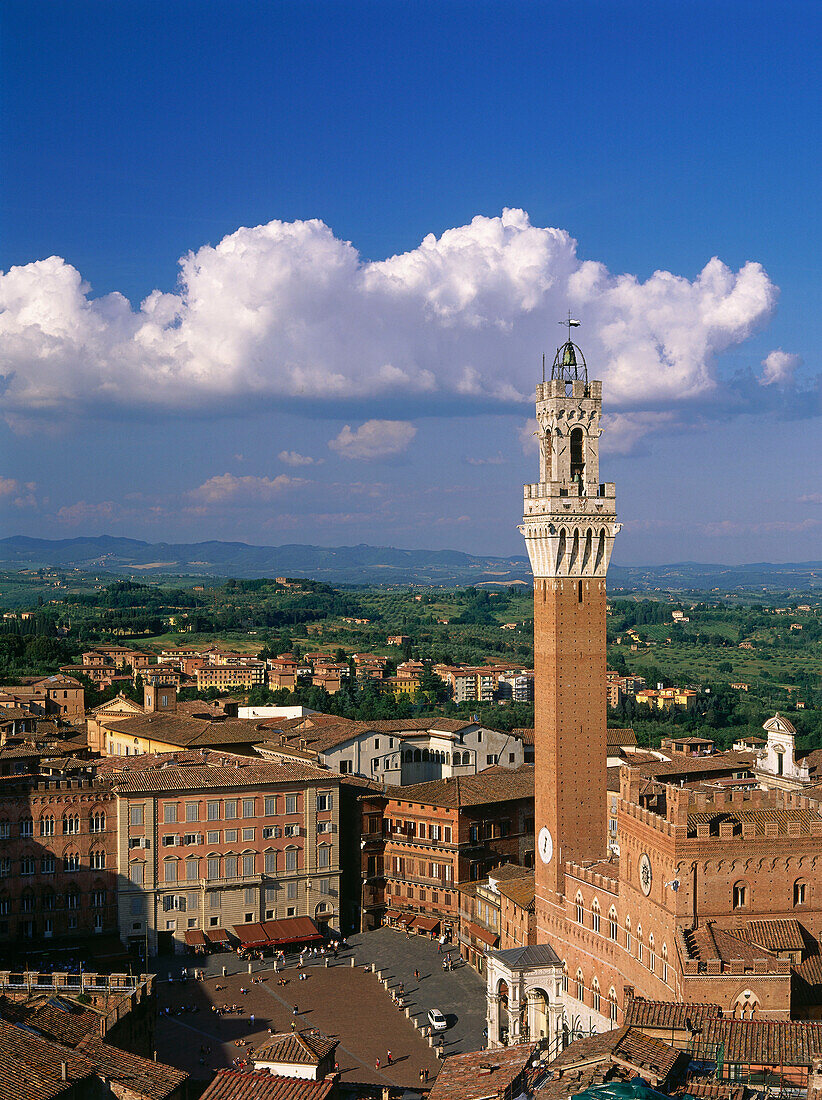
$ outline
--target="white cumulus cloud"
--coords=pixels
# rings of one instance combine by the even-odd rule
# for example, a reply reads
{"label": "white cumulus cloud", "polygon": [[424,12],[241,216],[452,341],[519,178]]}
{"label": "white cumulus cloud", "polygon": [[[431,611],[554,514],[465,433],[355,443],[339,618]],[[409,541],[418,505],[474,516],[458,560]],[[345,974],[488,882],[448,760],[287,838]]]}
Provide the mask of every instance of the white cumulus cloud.
{"label": "white cumulus cloud", "polygon": [[3,348],[4,407],[9,422],[20,428],[38,414],[48,418],[109,407],[152,407],[182,414],[205,411],[217,414],[281,399],[333,405],[343,399],[382,398],[442,404],[443,399],[505,410],[530,400],[542,351],[559,341],[558,321],[570,307],[585,323],[579,335],[593,375],[607,382],[609,406],[620,411],[706,395],[717,385],[715,360],[726,348],[744,341],[773,312],[778,292],[761,265],[751,261],[735,272],[714,257],[693,281],[661,269],[645,280],[579,258],[575,240],[563,229],[535,227],[522,210],[507,210],[425,238],[417,248],[382,261],[368,262],[320,220],[271,223],[234,232],[181,258],[178,284],[172,293],[155,289],[136,309],[119,292],[96,297],[72,264],[56,256],[10,269],[0,277],[0,336]]}
{"label": "white cumulus cloud", "polygon": [[329,447],[342,457],[350,459],[372,459],[396,455],[405,450],[416,435],[417,429],[408,421],[380,420],[375,419],[364,422],[356,431],[346,424],[337,437],[329,441]]}
{"label": "white cumulus cloud", "polygon": [[801,362],[801,356],[791,353],[786,353],[781,349],[777,349],[770,352],[762,362],[763,369],[759,379],[761,385],[784,384],[790,383],[793,379],[794,372]]}
{"label": "white cumulus cloud", "polygon": [[313,465],[322,463],[323,459],[316,459],[310,456],[306,456],[292,450],[284,450],[279,453],[278,457],[279,461],[287,465],[294,467]]}
{"label": "white cumulus cloud", "polygon": [[241,504],[270,501],[289,489],[300,488],[310,483],[304,479],[290,477],[283,474],[272,479],[254,476],[238,476],[226,473],[212,477],[188,493],[189,498],[197,504],[206,506],[228,504]]}

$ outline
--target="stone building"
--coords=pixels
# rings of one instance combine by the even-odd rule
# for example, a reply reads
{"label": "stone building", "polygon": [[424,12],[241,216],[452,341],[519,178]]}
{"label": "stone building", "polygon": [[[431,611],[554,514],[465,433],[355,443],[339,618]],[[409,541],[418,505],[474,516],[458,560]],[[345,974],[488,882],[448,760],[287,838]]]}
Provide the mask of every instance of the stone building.
{"label": "stone building", "polygon": [[312,713],[291,719],[266,721],[262,727],[266,737],[256,748],[265,758],[314,760],[341,773],[395,785],[404,785],[474,774],[494,765],[517,769],[525,760],[522,739],[515,734],[489,729],[475,722],[458,719],[432,718],[356,721],[322,713]]}
{"label": "stone building", "polygon": [[120,871],[119,923],[122,940],[138,950],[147,939],[150,952],[183,951],[186,931],[224,929],[260,921],[309,916],[321,927],[337,923],[340,882],[339,837],[339,776],[309,765],[261,763],[222,754],[174,754],[164,757],[111,760],[112,778],[118,799],[117,840]]}

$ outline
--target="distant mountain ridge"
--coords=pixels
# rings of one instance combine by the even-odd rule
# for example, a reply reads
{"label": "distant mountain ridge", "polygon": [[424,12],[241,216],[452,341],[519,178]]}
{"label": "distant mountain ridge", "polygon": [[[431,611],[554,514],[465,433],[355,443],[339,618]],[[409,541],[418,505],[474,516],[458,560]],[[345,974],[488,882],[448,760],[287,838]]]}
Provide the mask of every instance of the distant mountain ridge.
{"label": "distant mountain ridge", "polygon": [[[0,540],[0,569],[29,569],[48,567],[146,575],[179,574],[220,577],[303,576],[333,584],[507,584],[530,585],[532,578],[527,558],[473,555],[453,550],[409,550],[363,544],[328,548],[311,545],[256,546],[239,542],[208,541],[194,544],[155,543],[106,535],[57,540],[12,536]],[[756,563],[737,566],[684,562],[658,566],[611,566],[609,573],[612,588],[722,590],[788,589],[805,591],[822,588],[822,562]]]}

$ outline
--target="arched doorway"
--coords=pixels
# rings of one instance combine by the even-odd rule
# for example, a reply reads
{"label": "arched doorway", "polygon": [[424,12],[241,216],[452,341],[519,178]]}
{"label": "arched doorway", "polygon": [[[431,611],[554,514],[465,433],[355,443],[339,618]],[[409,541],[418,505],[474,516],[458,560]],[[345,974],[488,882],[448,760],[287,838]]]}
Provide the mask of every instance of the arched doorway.
{"label": "arched doorway", "polygon": [[509,1003],[509,988],[508,984],[504,979],[500,979],[497,985],[497,991],[499,1007],[499,1012],[498,1016],[499,1022],[497,1040],[502,1043],[506,1043],[509,1032],[509,1017],[508,1013]]}
{"label": "arched doorway", "polygon": [[549,1037],[549,998],[545,990],[541,988],[528,989],[528,1036],[531,1041],[535,1041]]}

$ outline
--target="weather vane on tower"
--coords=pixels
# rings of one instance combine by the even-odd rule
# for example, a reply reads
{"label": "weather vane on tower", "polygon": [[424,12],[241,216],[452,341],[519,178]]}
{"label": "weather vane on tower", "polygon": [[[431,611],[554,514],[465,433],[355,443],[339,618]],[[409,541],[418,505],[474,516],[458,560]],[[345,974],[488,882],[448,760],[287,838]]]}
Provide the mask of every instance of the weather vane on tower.
{"label": "weather vane on tower", "polygon": [[574,327],[580,327],[581,323],[579,320],[572,319],[570,310],[569,309],[567,320],[560,321],[559,324],[567,326],[568,330],[568,343],[571,339],[571,329]]}

